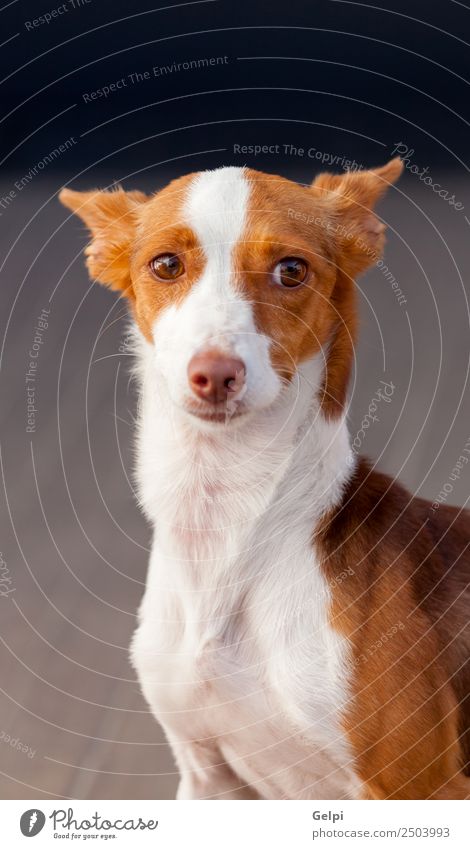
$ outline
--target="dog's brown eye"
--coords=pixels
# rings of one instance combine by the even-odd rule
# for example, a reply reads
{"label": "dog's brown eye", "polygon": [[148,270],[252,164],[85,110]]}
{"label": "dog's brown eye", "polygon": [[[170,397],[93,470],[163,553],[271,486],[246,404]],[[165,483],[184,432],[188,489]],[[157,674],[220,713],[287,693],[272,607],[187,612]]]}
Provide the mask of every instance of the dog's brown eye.
{"label": "dog's brown eye", "polygon": [[184,266],[182,261],[177,255],[169,254],[162,254],[153,259],[150,263],[150,267],[157,278],[167,281],[171,281],[181,276],[184,272]]}
{"label": "dog's brown eye", "polygon": [[308,267],[305,261],[299,258],[293,257],[286,257],[277,263],[273,273],[274,282],[288,288],[294,288],[300,285],[306,279]]}

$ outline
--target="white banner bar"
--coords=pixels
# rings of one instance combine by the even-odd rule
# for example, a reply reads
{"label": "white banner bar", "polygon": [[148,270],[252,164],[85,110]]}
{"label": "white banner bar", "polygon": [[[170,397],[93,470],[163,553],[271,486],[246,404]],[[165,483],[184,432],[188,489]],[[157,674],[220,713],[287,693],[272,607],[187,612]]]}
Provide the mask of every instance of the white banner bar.
{"label": "white banner bar", "polygon": [[336,849],[349,847],[394,849],[400,847],[467,849],[470,845],[470,802],[441,801],[437,802],[390,801],[384,802],[242,801],[151,801],[80,800],[65,803],[53,801],[1,801],[2,845],[9,849],[31,845],[38,848],[65,845],[114,846],[118,849],[148,847],[167,849],[245,849],[322,847]]}

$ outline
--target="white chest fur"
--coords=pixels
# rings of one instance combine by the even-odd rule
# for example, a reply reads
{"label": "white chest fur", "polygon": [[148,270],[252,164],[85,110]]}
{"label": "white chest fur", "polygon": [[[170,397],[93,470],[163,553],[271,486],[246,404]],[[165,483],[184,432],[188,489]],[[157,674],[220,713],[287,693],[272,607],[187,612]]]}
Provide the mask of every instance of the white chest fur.
{"label": "white chest fur", "polygon": [[[198,771],[223,760],[238,779],[264,798],[342,798],[357,793],[350,752],[340,725],[348,697],[348,647],[328,622],[330,594],[319,564],[313,539],[317,519],[337,500],[351,466],[345,424],[327,425],[311,407],[311,400],[297,401],[296,416],[285,415],[293,401],[261,418],[243,437],[229,427],[226,438],[200,435],[195,439],[179,430],[184,425],[166,416],[158,421],[158,444],[155,440],[157,401],[146,395],[140,443],[140,478],[142,501],[156,528],[146,589],[132,652],[145,696],[168,735],[182,770]],[[207,795],[224,794],[209,782]]]}

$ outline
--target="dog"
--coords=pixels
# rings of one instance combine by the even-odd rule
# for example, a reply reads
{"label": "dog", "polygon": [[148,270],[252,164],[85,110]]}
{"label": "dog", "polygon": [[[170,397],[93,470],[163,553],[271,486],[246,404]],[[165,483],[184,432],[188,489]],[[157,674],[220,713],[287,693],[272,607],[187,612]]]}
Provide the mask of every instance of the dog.
{"label": "dog", "polygon": [[434,510],[352,452],[346,422],[348,385],[357,330],[355,278],[381,257],[385,227],[374,206],[400,175],[403,163],[395,158],[379,169],[320,175],[308,186],[246,168],[228,167],[181,176],[151,197],[137,191],[61,191],[60,200],[83,220],[93,237],[86,251],[90,276],[126,297],[133,323],[140,388],[137,474],[141,504],[154,530],[148,578],[130,654],[144,695],[170,742],[181,776],[178,799],[469,799],[470,734],[469,515],[445,504]]}

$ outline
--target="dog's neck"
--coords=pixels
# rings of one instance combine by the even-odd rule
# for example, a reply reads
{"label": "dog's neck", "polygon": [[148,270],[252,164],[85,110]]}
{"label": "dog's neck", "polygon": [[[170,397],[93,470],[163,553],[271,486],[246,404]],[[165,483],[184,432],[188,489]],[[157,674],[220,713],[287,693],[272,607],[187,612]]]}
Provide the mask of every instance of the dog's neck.
{"label": "dog's neck", "polygon": [[352,473],[354,464],[344,416],[331,420],[325,419],[318,399],[322,384],[323,370],[319,357],[304,364],[274,405],[247,420],[209,427],[203,427],[171,402],[165,386],[160,385],[153,363],[153,348],[144,342],[138,353],[141,394],[138,441],[138,478],[142,506],[158,533],[159,543],[175,558],[187,561],[212,560],[221,556],[233,556],[240,551],[253,529],[268,513],[279,514],[279,520],[289,514],[293,523],[307,511],[312,521],[312,532],[322,516],[340,501],[344,486]]}

